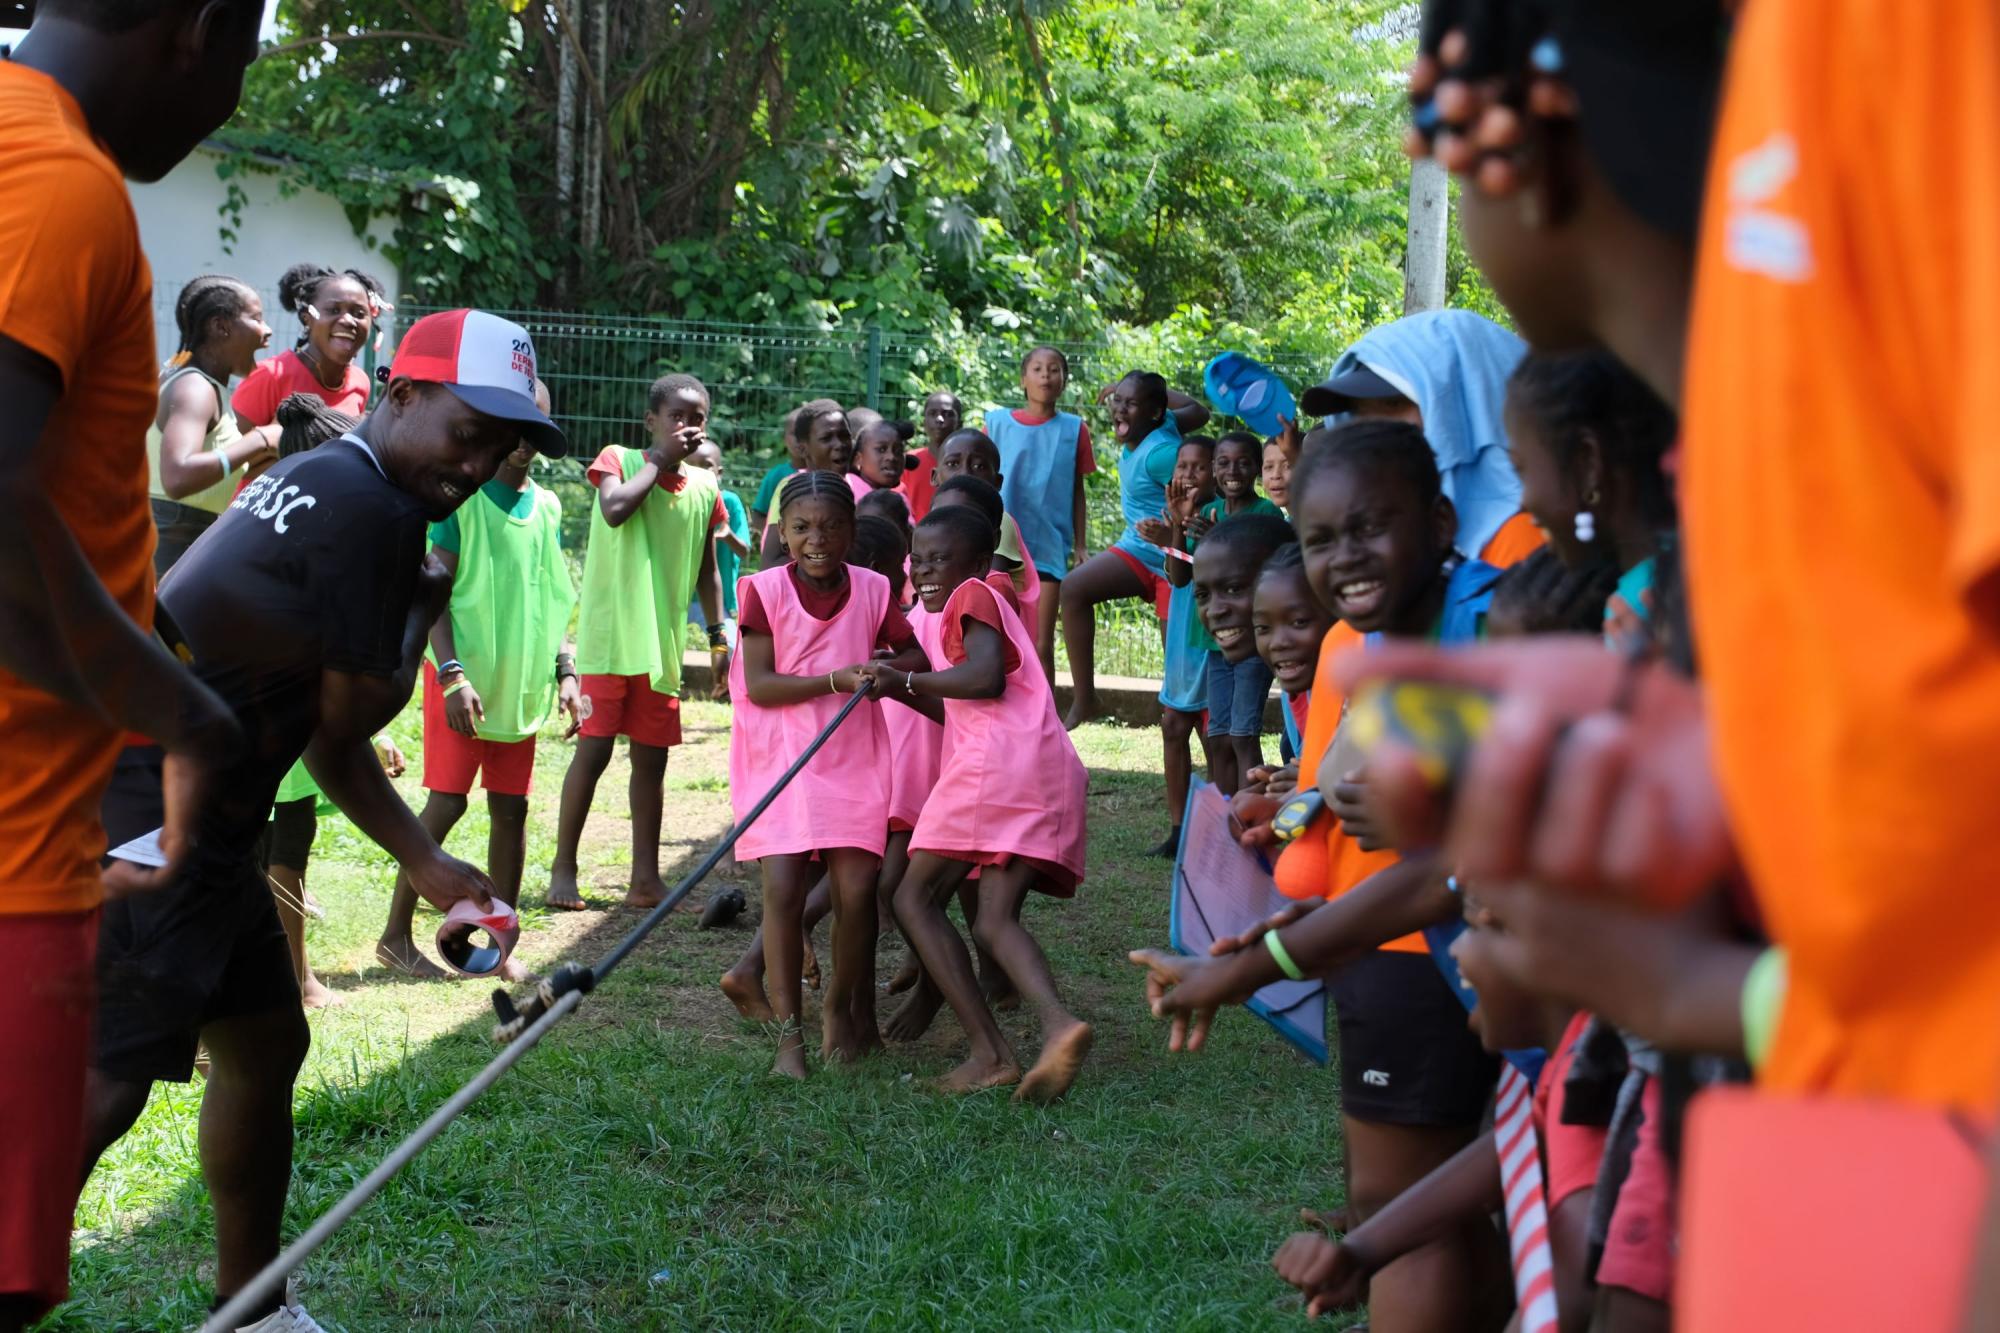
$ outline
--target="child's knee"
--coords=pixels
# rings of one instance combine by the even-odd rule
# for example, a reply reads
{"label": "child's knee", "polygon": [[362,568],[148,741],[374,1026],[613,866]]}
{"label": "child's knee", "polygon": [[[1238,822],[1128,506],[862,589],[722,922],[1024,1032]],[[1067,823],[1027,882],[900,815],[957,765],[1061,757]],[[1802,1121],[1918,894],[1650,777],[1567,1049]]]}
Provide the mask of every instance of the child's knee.
{"label": "child's knee", "polygon": [[[525,824],[528,812],[528,798],[524,795],[512,795],[488,792],[489,819],[496,824],[503,824],[511,828]],[[464,802],[463,798],[459,798],[462,812]]]}
{"label": "child's knee", "polygon": [[630,747],[630,760],[634,772],[652,778],[663,775],[668,765],[669,751],[666,747],[642,745],[635,742]]}
{"label": "child's knee", "polygon": [[1191,715],[1172,709],[1163,709],[1161,726],[1163,733],[1168,740],[1174,742],[1184,742],[1192,735],[1194,719]]}
{"label": "child's knee", "polygon": [[971,924],[971,932],[976,946],[989,953],[994,952],[1000,941],[1017,927],[1010,914],[994,905],[988,905],[986,909],[978,912]]}

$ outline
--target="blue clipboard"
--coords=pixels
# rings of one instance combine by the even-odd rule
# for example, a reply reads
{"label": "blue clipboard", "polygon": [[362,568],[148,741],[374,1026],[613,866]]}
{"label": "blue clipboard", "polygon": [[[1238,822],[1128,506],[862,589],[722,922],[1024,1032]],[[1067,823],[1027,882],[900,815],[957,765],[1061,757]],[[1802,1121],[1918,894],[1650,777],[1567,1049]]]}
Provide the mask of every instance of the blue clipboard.
{"label": "blue clipboard", "polygon": [[[1174,863],[1170,888],[1170,946],[1178,953],[1204,957],[1214,939],[1242,931],[1293,903],[1275,888],[1270,865],[1262,853],[1242,848],[1230,831],[1228,801],[1213,785],[1204,782],[1192,785],[1183,819],[1181,844]],[[1311,979],[1304,981],[1279,980],[1259,990],[1245,1005],[1300,1051],[1322,1065],[1328,1062],[1326,993],[1322,981]]]}

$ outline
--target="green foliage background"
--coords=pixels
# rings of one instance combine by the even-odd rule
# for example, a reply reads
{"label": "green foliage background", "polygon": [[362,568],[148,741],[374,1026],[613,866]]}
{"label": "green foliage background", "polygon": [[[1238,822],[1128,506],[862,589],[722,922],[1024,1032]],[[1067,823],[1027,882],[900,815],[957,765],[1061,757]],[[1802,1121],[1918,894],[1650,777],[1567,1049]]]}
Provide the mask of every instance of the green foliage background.
{"label": "green foliage background", "polygon": [[[703,0],[667,6],[652,0],[287,0],[279,14],[288,36],[254,66],[231,138],[289,161],[288,172],[365,213],[397,217],[392,254],[415,301],[841,328],[871,325],[928,338],[946,358],[965,339],[1113,340],[1162,370],[1176,369],[1175,349],[1220,343],[1327,362],[1365,326],[1399,313],[1407,167],[1398,150],[1412,6],[1377,0]],[[1455,253],[1455,304],[1490,304]],[[561,110],[565,53],[571,65],[572,115]],[[565,138],[578,165],[567,182],[558,167]]]}

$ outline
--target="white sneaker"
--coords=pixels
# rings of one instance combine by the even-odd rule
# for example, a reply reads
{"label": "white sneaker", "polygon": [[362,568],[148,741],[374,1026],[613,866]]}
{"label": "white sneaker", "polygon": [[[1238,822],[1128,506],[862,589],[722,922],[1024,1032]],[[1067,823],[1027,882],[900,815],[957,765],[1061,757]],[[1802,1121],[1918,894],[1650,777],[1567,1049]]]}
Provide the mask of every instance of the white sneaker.
{"label": "white sneaker", "polygon": [[239,1329],[237,1333],[328,1333],[325,1329],[312,1318],[300,1304],[288,1304],[256,1323]]}

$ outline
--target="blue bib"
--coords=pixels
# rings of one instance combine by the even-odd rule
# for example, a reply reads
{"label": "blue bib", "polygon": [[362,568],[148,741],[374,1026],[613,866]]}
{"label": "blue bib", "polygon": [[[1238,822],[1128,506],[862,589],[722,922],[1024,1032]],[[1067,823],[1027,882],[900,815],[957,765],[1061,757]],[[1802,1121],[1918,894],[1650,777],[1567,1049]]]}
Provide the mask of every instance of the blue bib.
{"label": "blue bib", "polygon": [[1176,418],[1169,412],[1162,425],[1147,435],[1135,448],[1121,451],[1119,462],[1121,493],[1121,511],[1128,525],[1114,545],[1129,554],[1155,575],[1164,576],[1165,553],[1138,536],[1136,524],[1144,519],[1164,517],[1166,503],[1166,485],[1148,475],[1146,463],[1161,450],[1166,450],[1170,459],[1180,449],[1181,435]]}
{"label": "blue bib", "polygon": [[1073,525],[1075,491],[1079,484],[1077,452],[1083,419],[1065,411],[1038,425],[1027,425],[1016,420],[1011,410],[999,407],[986,414],[985,431],[999,449],[1003,479],[1001,490],[1006,511],[1015,518],[1023,542],[1038,571],[1060,577],[1067,571],[1076,536]]}

